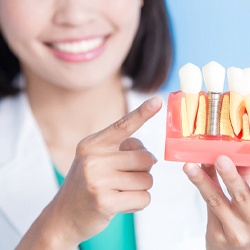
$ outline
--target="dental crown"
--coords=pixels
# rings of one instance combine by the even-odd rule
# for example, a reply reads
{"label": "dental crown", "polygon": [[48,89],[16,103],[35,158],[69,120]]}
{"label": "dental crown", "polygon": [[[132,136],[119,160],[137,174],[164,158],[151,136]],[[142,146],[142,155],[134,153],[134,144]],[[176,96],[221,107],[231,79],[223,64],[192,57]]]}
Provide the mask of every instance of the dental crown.
{"label": "dental crown", "polygon": [[[189,136],[193,134],[208,135],[214,136],[221,135],[226,135],[232,137],[240,137],[244,139],[250,139],[250,124],[249,120],[250,110],[250,68],[241,69],[234,67],[229,67],[226,72],[224,67],[215,61],[212,61],[202,67],[202,72],[196,65],[189,63],[185,65],[179,70],[180,88],[184,95],[181,107],[182,118],[183,136]],[[227,72],[228,87],[229,92],[223,94],[226,73]],[[207,94],[201,91],[202,85],[202,78],[203,78],[207,92]]]}

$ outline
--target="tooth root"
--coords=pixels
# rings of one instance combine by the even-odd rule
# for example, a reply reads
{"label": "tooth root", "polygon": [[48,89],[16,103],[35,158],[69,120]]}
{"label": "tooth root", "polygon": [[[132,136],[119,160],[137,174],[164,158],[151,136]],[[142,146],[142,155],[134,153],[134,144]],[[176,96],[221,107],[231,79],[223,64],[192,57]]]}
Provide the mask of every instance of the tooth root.
{"label": "tooth root", "polygon": [[186,92],[185,97],[187,113],[187,117],[189,130],[190,134],[192,134],[194,130],[194,126],[197,113],[199,101],[199,94],[187,94]]}
{"label": "tooth root", "polygon": [[190,134],[192,134],[194,130],[194,125],[196,117],[198,107],[199,95],[200,92],[202,87],[202,75],[201,71],[199,67],[193,64],[189,63],[186,63],[179,71],[180,87],[182,92],[183,92],[185,97],[186,109],[188,124],[188,129]]}
{"label": "tooth root", "polygon": [[245,111],[244,98],[242,95],[236,92],[231,91],[230,94],[230,118],[233,129],[235,134],[238,136],[242,128],[242,117]]}
{"label": "tooth root", "polygon": [[246,108],[248,114],[250,114],[250,94],[247,95],[247,97],[246,95],[244,99]]}
{"label": "tooth root", "polygon": [[204,95],[201,95],[199,98],[199,102],[197,115],[196,124],[195,134],[198,135],[204,135],[206,131],[206,113],[207,115],[206,108],[206,100]]}
{"label": "tooth root", "polygon": [[191,136],[190,135],[188,122],[187,115],[186,100],[185,97],[182,97],[181,104],[181,119],[182,131],[182,135],[185,137]]}
{"label": "tooth root", "polygon": [[231,125],[230,118],[230,108],[229,97],[228,95],[224,95],[222,103],[221,111],[220,124],[220,134],[222,135],[226,135],[232,137],[234,137],[234,134],[233,129]]}
{"label": "tooth root", "polygon": [[245,140],[250,140],[250,134],[249,123],[249,119],[247,114],[245,113],[242,118],[243,124],[243,132],[242,139]]}

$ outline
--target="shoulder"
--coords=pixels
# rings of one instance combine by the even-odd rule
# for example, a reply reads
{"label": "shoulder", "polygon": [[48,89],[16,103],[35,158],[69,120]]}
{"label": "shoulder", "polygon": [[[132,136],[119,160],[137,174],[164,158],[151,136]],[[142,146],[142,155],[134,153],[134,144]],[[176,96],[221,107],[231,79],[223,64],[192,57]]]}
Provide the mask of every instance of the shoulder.
{"label": "shoulder", "polygon": [[[19,108],[21,104],[22,105],[24,98],[24,94],[22,93],[20,93],[14,96],[9,96],[0,98],[0,114],[1,116],[6,115],[8,117],[12,115],[13,113],[16,113],[18,106]],[[12,113],[8,112],[10,110],[12,111]]]}
{"label": "shoulder", "polygon": [[20,136],[23,135],[19,132],[25,129],[30,129],[26,125],[31,123],[31,118],[28,111],[29,107],[27,103],[26,97],[23,93],[13,97],[8,97],[0,99],[0,146],[1,150],[0,155],[1,155],[0,160],[0,164],[10,159],[17,148],[18,144],[21,140]]}
{"label": "shoulder", "polygon": [[22,120],[24,120],[26,112],[28,108],[26,97],[23,93],[13,97],[8,97],[0,99],[0,131],[4,128],[15,126],[16,127],[20,125],[20,122],[16,123],[15,122]]}

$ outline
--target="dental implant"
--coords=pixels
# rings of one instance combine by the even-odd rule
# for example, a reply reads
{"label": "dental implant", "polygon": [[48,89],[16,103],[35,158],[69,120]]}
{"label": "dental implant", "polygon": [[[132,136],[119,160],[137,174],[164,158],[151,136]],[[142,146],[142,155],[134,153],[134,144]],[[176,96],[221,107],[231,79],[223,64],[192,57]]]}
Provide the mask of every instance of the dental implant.
{"label": "dental implant", "polygon": [[211,62],[204,66],[202,69],[203,76],[205,84],[208,94],[208,101],[206,129],[206,134],[212,136],[216,136],[220,135],[220,120],[222,101],[222,97],[224,85],[225,77],[225,72],[226,72],[224,67],[218,63],[214,61],[211,61]]}

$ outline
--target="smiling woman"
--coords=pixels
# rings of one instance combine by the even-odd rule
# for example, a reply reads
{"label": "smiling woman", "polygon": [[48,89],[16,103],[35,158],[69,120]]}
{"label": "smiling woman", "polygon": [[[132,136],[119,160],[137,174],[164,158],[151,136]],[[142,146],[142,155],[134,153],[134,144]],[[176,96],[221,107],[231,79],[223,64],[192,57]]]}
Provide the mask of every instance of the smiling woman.
{"label": "smiling woman", "polygon": [[[96,3],[86,7],[86,3],[79,6],[75,3],[67,3],[71,6],[54,4],[47,2],[39,3],[39,7],[31,1],[26,8],[21,2],[1,1],[0,6],[4,11],[0,18],[2,25],[2,31],[10,47],[14,51],[16,56],[21,56],[25,62],[24,67],[31,70],[41,77],[42,72],[46,72],[46,81],[50,74],[55,85],[58,81],[62,85],[66,80],[70,81],[68,75],[70,75],[71,87],[75,85],[82,87],[84,82],[90,83],[93,77],[98,77],[97,72],[105,74],[112,74],[114,70],[119,71],[122,64],[122,73],[133,78],[133,87],[145,91],[156,90],[165,80],[171,64],[171,50],[170,35],[166,25],[167,21],[165,6],[162,0],[157,5],[152,1],[147,1],[141,10],[142,1],[137,1],[131,5],[129,1],[112,1],[112,7],[106,7],[110,4],[102,4],[101,7]],[[6,60],[11,60],[11,69],[13,69],[13,55],[9,53],[0,54],[1,67],[7,68]],[[16,60],[14,72],[8,72],[7,78],[11,81],[17,72],[18,65]],[[75,74],[72,69],[68,72],[70,66],[67,61],[80,64],[74,66]],[[6,51],[6,47],[1,38],[1,51]],[[98,79],[93,79],[94,82],[103,81],[103,76]],[[58,71],[62,72],[59,76],[54,74]],[[44,60],[51,63],[42,64]],[[111,64],[105,64],[108,60]],[[33,58],[37,59],[34,64]]]}
{"label": "smiling woman", "polygon": [[171,40],[164,0],[77,0],[56,0],[48,1],[26,0],[0,0],[0,26],[1,30],[0,67],[1,71],[0,88],[0,191],[0,234],[3,240],[0,241],[0,249],[70,249],[81,248],[89,250],[112,250],[193,249],[194,244],[200,249],[204,248],[205,221],[206,213],[198,194],[181,172],[182,163],[171,164],[163,161],[165,130],[165,112],[159,97],[153,97],[166,80],[172,60]]}
{"label": "smiling woman", "polygon": [[[71,248],[84,241],[84,248],[94,249],[102,244],[103,249],[122,249],[121,247],[140,245],[151,246],[147,242],[141,243],[140,236],[135,240],[133,214],[124,215],[118,212],[141,210],[148,205],[150,198],[148,191],[152,186],[151,167],[156,161],[154,156],[146,150],[139,140],[126,139],[161,108],[160,99],[155,99],[142,105],[139,109],[119,120],[138,106],[149,97],[124,86],[124,77],[129,78],[133,89],[148,92],[158,89],[164,82],[169,71],[172,51],[164,1],[104,0],[101,5],[99,1],[18,1],[0,0],[1,51],[0,56],[1,77],[0,86],[1,100],[0,129],[5,131],[1,136],[1,145],[8,150],[1,153],[0,170],[8,170],[0,178],[0,186],[7,191],[0,195],[1,218],[5,223],[1,224],[1,234],[6,236],[0,248],[14,248],[23,236],[18,249]],[[103,235],[90,241],[85,241],[103,230],[115,216]],[[66,180],[59,190],[56,176]],[[143,132],[141,139],[146,140],[147,133]],[[110,241],[114,234],[117,234],[117,240]],[[110,246],[105,246],[103,242],[109,242]],[[20,143],[13,145],[17,138]],[[154,129],[160,137],[159,129]],[[19,95],[17,87],[21,89]]]}

